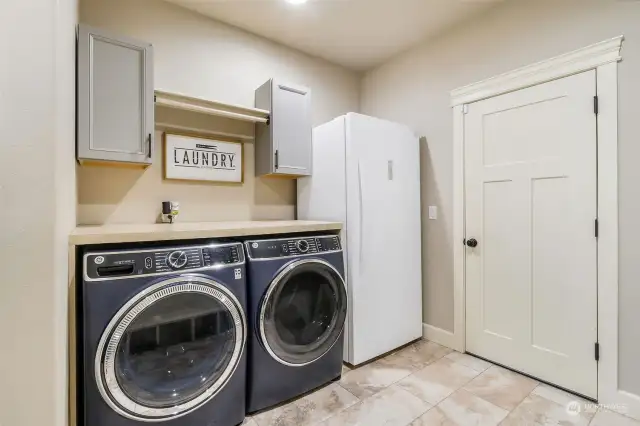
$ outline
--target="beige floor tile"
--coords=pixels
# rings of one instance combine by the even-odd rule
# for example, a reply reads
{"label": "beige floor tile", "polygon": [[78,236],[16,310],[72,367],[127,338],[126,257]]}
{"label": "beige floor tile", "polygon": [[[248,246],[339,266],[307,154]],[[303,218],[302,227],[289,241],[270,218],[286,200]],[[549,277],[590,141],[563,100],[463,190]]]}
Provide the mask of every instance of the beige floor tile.
{"label": "beige floor tile", "polygon": [[241,426],[257,426],[257,423],[250,417],[246,417],[244,421]]}
{"label": "beige floor tile", "polygon": [[424,340],[420,340],[380,359],[376,361],[376,363],[408,370],[413,373],[424,368],[424,367],[446,355],[444,347],[432,342],[428,342]]}
{"label": "beige floor tile", "polygon": [[538,385],[537,381],[503,368],[496,366],[492,366],[465,386],[464,389],[478,396],[491,403],[509,411],[513,409]]}
{"label": "beige floor tile", "polygon": [[417,419],[416,419],[408,426],[466,426],[455,422],[446,416],[446,414],[438,407],[433,407],[423,415]]}
{"label": "beige floor tile", "polygon": [[446,358],[470,368],[480,372],[483,372],[489,368],[493,365],[489,362],[475,357],[470,355],[454,351],[445,356]]}
{"label": "beige floor tile", "polygon": [[581,397],[580,397],[557,388],[543,383],[540,383],[531,393],[540,396],[556,403],[560,405],[565,406],[572,402],[577,402],[581,404],[590,404],[590,402]]}
{"label": "beige floor tile", "polygon": [[431,406],[427,403],[419,399],[395,385],[393,385],[371,397],[352,406],[323,422],[318,424],[318,426],[406,426],[413,420],[417,418],[427,411]]}
{"label": "beige floor tile", "polygon": [[507,416],[508,411],[494,405],[464,390],[458,390],[442,402],[437,406],[447,420],[451,424],[463,426],[496,426]]}
{"label": "beige floor tile", "polygon": [[300,410],[294,403],[291,403],[254,415],[253,419],[257,424],[259,426],[297,426],[302,419],[302,415]]}
{"label": "beige floor tile", "polygon": [[343,375],[340,381],[340,385],[357,397],[361,399],[371,396],[412,373],[411,369],[378,362],[373,363],[354,369]]}
{"label": "beige floor tile", "polygon": [[405,370],[410,374],[421,369],[423,365],[408,357],[404,356],[403,352],[398,352],[389,355],[383,358],[376,360],[373,364],[384,366],[389,368],[393,368]]}
{"label": "beige floor tile", "polygon": [[632,419],[623,415],[606,410],[601,410],[596,413],[590,425],[591,426],[640,426],[640,422]]}
{"label": "beige floor tile", "polygon": [[500,423],[500,426],[547,426],[542,423],[536,422],[536,415],[525,410],[520,410],[518,406],[517,408],[510,412],[506,418]]}
{"label": "beige floor tile", "polygon": [[589,424],[593,415],[592,413],[570,413],[567,409],[566,404],[560,404],[533,393],[527,397],[509,415],[500,426],[540,425],[585,426]]}
{"label": "beige floor tile", "polygon": [[343,364],[342,367],[342,375],[346,374],[347,372],[351,371],[351,368],[345,364]]}
{"label": "beige floor tile", "polygon": [[421,340],[390,356],[397,364],[401,364],[411,368],[415,371],[419,370],[451,353],[453,350],[430,341],[425,340]]}
{"label": "beige floor tile", "polygon": [[401,387],[419,398],[431,404],[435,405],[466,384],[479,374],[479,372],[463,365],[446,358],[442,358],[419,371],[407,377],[396,383],[397,386]]}
{"label": "beige floor tile", "polygon": [[285,405],[280,406],[252,416],[258,426],[310,426],[322,421],[357,403],[360,400],[336,383],[333,383],[327,386],[305,396],[305,397],[294,400]]}
{"label": "beige floor tile", "polygon": [[359,399],[336,383],[325,387],[294,402],[300,411],[298,426],[310,426],[322,421],[359,402]]}

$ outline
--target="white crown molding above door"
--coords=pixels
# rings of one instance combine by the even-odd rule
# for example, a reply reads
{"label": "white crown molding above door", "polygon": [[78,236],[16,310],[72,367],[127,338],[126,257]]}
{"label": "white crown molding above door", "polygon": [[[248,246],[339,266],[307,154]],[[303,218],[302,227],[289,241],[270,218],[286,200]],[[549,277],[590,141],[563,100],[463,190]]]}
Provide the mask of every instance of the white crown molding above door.
{"label": "white crown molding above door", "polygon": [[451,93],[451,106],[459,105],[477,101],[534,85],[543,83],[595,68],[611,62],[617,62],[621,60],[620,51],[624,36],[618,36],[553,58],[529,65],[485,80],[455,89]]}

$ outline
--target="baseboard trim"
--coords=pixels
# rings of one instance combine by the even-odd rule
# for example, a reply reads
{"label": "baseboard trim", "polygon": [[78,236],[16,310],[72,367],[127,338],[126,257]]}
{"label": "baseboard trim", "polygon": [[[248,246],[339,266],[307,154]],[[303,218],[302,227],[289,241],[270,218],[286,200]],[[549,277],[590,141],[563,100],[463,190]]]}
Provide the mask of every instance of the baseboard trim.
{"label": "baseboard trim", "polygon": [[606,408],[610,410],[626,416],[636,420],[640,420],[640,395],[636,395],[622,390],[618,390],[612,394],[614,395],[599,395],[598,402]]}
{"label": "baseboard trim", "polygon": [[458,347],[457,340],[455,334],[449,331],[427,324],[423,324],[423,338],[458,351],[461,349]]}

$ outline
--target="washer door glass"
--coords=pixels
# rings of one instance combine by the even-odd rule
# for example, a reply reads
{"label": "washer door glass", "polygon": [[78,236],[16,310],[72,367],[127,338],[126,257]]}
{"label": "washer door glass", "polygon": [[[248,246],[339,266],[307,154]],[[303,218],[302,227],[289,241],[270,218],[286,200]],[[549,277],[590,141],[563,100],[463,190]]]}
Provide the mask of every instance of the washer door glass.
{"label": "washer door glass", "polygon": [[114,318],[102,337],[96,362],[96,373],[103,397],[117,411],[129,418],[163,420],[183,415],[195,409],[213,397],[226,383],[237,367],[246,337],[245,318],[237,299],[224,287],[212,280],[202,277],[183,277],[162,282],[151,287],[129,302]]}
{"label": "washer door glass", "polygon": [[304,365],[314,361],[323,356],[338,341],[343,329],[347,308],[347,299],[344,282],[338,271],[325,261],[317,259],[296,261],[284,268],[272,282],[264,298],[260,315],[260,329],[263,343],[268,352],[278,361],[287,365]]}

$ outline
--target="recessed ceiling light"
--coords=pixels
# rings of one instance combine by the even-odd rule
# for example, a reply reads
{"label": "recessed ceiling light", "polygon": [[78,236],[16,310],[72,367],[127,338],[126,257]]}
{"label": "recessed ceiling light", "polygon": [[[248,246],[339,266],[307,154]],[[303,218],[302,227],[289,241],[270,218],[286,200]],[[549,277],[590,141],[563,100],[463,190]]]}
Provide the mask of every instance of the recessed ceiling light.
{"label": "recessed ceiling light", "polygon": [[288,3],[293,4],[302,4],[307,2],[309,0],[286,0]]}

